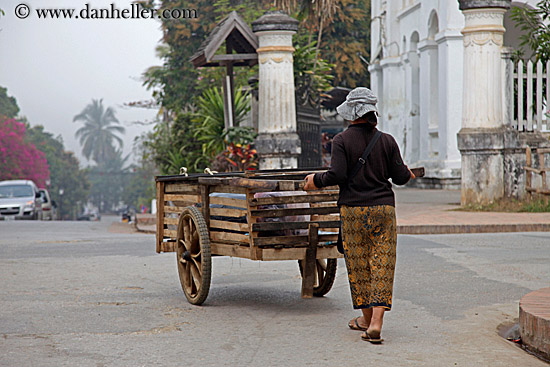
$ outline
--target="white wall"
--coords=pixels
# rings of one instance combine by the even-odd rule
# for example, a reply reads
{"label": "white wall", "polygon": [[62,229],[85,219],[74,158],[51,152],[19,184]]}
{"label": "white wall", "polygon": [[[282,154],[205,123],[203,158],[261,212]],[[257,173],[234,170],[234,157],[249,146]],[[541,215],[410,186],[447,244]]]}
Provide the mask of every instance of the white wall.
{"label": "white wall", "polygon": [[[460,173],[460,155],[456,145],[456,136],[461,124],[462,98],[462,36],[460,32],[464,23],[463,17],[458,8],[458,2],[430,0],[423,1],[413,0],[386,1],[372,0],[371,48],[374,52],[381,44],[382,56],[373,61],[370,69],[372,82],[377,88],[373,90],[379,93],[381,117],[380,128],[394,136],[399,144],[405,159],[409,165],[424,165],[427,170],[427,176],[445,178],[457,177]],[[416,38],[411,42],[414,33]]]}
{"label": "white wall", "polygon": [[[464,26],[464,17],[458,6],[458,1],[450,0],[372,0],[371,5],[371,41],[372,59],[369,69],[371,76],[371,86],[379,98],[379,109],[381,114],[380,129],[393,135],[399,144],[405,159],[409,165],[422,165],[426,167],[427,177],[448,178],[458,178],[460,174],[460,165],[461,157],[457,147],[456,136],[462,125],[463,75],[463,38],[461,31]],[[535,6],[538,0],[529,0],[520,2]],[[413,34],[418,34],[418,42],[410,42]],[[432,22],[432,31],[430,35],[430,18]],[[434,26],[433,19],[437,19],[437,26]]]}

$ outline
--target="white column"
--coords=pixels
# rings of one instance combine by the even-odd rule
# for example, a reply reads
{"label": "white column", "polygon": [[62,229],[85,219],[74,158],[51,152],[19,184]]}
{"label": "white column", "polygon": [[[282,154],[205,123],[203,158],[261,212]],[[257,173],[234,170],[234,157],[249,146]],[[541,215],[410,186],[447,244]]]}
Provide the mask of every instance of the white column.
{"label": "white column", "polygon": [[409,114],[411,117],[411,139],[410,137],[411,154],[408,162],[411,164],[416,163],[420,158],[420,91],[419,86],[420,80],[419,59],[417,51],[416,50],[408,52],[408,58],[410,65],[410,71],[411,75],[410,80],[410,91],[408,95],[410,96],[410,109]]}
{"label": "white column", "polygon": [[381,66],[379,60],[378,62],[373,63],[368,66],[370,77],[370,89],[375,93],[378,98],[377,106],[379,115],[379,129],[383,129],[382,128],[384,121],[384,107],[385,103],[384,96],[384,88],[383,70]]}
{"label": "white column", "polygon": [[301,153],[300,141],[296,131],[296,113],[293,62],[293,53],[292,38],[298,27],[298,22],[281,11],[267,13],[252,23],[252,28],[259,41],[259,48],[255,51],[258,53],[259,71],[258,97],[259,101],[258,112],[258,137],[256,141],[256,146],[260,159],[260,169],[297,168],[297,156]]}
{"label": "white column", "polygon": [[265,133],[296,132],[296,119],[295,90],[293,68],[293,55],[292,36],[295,31],[265,31],[256,33],[259,40],[259,48],[257,49],[259,65],[259,131]]}
{"label": "white column", "polygon": [[503,35],[505,31],[503,24],[503,19],[506,9],[502,8],[476,8],[463,11],[465,18],[465,27],[462,31],[464,38],[464,83],[462,128],[495,128],[500,127],[504,124],[502,98],[503,89],[501,52],[503,44]]}
{"label": "white column", "polygon": [[[435,111],[437,111],[437,96],[438,90],[436,86],[434,89],[435,79],[433,68],[437,66],[435,62],[437,58],[437,43],[432,40],[424,40],[419,43],[418,48],[420,52],[420,126],[420,139],[422,143],[420,147],[420,161],[428,161],[431,157],[432,159],[430,145],[432,138],[430,134],[431,130],[434,126],[435,121],[433,121]],[[427,172],[427,175],[434,174],[431,172]]]}
{"label": "white column", "polygon": [[457,32],[445,31],[440,34],[436,41],[438,43],[439,63],[440,68],[439,81],[439,145],[438,149],[441,166],[440,174],[442,178],[448,178],[455,177],[460,174],[461,158],[457,145],[457,141],[456,137],[462,125],[463,67],[463,38],[461,34]]}
{"label": "white column", "polygon": [[404,134],[403,107],[402,102],[404,98],[402,61],[400,57],[387,57],[380,61],[382,72],[382,78],[383,82],[382,87],[383,90],[382,95],[379,95],[379,104],[381,108],[379,112],[382,117],[379,128],[380,130],[392,134],[402,149],[404,143],[403,138]]}
{"label": "white column", "polygon": [[464,36],[463,44],[464,50],[463,105],[462,128],[458,134],[458,146],[462,156],[461,204],[488,203],[503,197],[505,193],[504,185],[506,133],[503,109],[503,100],[504,86],[501,55],[505,29],[503,25],[503,17],[512,0],[458,0],[465,19],[465,26],[462,32]]}
{"label": "white column", "polygon": [[406,144],[402,152],[404,161],[410,164],[413,162],[413,143],[412,132],[413,128],[411,111],[412,109],[412,72],[411,61],[409,58],[410,52],[404,53],[402,58],[404,78],[403,79],[404,100],[403,107],[403,115],[405,122],[405,134]]}

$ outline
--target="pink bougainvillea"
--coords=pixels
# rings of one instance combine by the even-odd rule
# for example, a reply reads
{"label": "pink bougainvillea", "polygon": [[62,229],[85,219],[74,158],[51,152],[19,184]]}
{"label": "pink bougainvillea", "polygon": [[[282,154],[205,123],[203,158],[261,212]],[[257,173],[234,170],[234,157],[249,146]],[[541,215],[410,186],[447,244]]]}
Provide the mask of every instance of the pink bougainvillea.
{"label": "pink bougainvillea", "polygon": [[32,144],[25,141],[25,135],[26,129],[24,124],[13,119],[9,119],[2,116],[0,118],[0,180],[21,179],[26,179],[34,181],[40,187],[45,187],[45,181],[49,179],[50,174],[48,164],[44,153],[40,151]]}

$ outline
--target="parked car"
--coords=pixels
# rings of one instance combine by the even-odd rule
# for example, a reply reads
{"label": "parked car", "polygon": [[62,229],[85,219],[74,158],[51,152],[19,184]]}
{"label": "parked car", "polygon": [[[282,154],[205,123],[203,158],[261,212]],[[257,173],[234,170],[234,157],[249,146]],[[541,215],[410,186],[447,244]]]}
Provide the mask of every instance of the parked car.
{"label": "parked car", "polygon": [[39,191],[41,196],[42,202],[42,215],[40,219],[43,220],[53,220],[54,218],[54,209],[53,204],[51,200],[50,195],[47,189],[41,188]]}
{"label": "parked car", "polygon": [[91,219],[91,215],[88,213],[83,213],[78,215],[77,216],[77,221],[90,221]]}
{"label": "parked car", "polygon": [[77,216],[77,220],[80,221],[100,221],[101,217],[97,209],[92,209],[94,210],[86,210],[81,214]]}
{"label": "parked car", "polygon": [[9,180],[0,182],[0,219],[31,219],[35,220],[40,218],[42,214],[42,202],[41,195],[35,183],[29,180]]}

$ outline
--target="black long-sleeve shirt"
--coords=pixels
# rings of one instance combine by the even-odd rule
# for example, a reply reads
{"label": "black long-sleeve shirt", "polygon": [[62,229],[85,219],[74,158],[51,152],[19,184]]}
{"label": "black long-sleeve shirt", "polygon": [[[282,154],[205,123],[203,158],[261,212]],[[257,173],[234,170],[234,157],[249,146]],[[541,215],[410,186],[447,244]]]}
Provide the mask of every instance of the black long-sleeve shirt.
{"label": "black long-sleeve shirt", "polygon": [[314,179],[315,186],[320,188],[334,185],[338,185],[340,189],[338,205],[354,206],[395,205],[395,200],[392,185],[389,180],[398,185],[402,185],[408,182],[411,176],[407,166],[403,162],[397,143],[391,135],[382,133],[366,160],[366,164],[362,166],[358,173],[350,180],[348,178],[362,154],[373,137],[377,129],[366,123],[350,125],[345,131],[336,135],[333,140],[332,149],[331,167],[328,171],[315,174]]}

